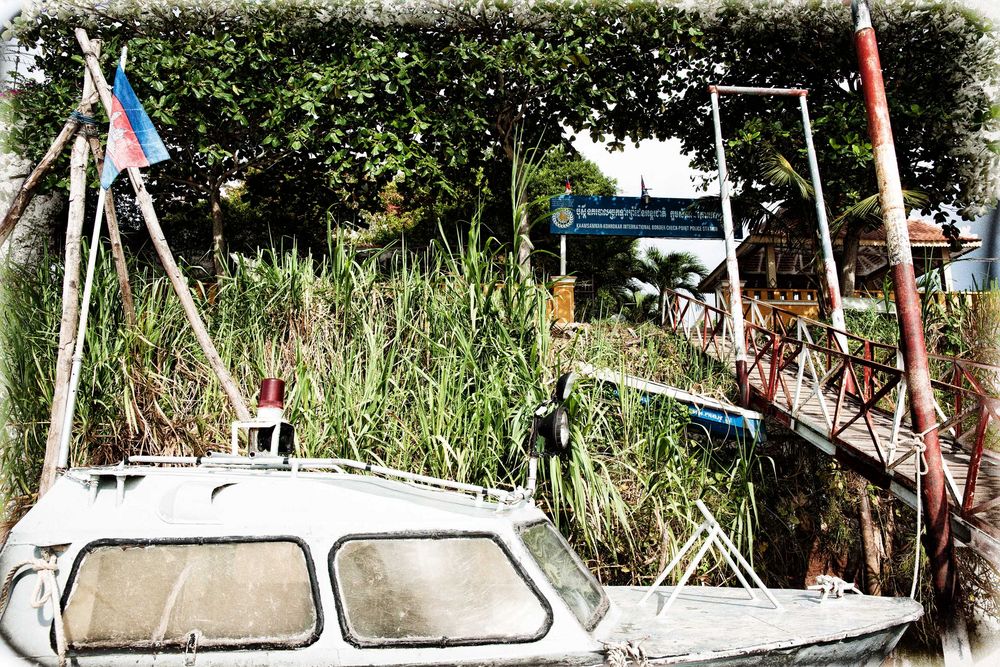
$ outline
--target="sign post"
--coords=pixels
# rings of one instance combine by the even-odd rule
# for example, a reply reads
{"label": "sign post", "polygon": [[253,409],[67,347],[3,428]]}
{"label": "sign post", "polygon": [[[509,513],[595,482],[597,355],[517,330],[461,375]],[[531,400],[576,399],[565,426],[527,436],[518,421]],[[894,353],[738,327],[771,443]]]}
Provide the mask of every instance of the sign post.
{"label": "sign post", "polygon": [[[723,239],[724,235],[720,215],[713,199],[703,200],[649,197],[644,186],[642,197],[605,197],[568,194],[550,198],[550,233],[558,235],[560,240],[560,275],[555,286],[557,310],[566,299],[571,304],[574,277],[567,277],[567,235],[582,235],[700,239]],[[572,321],[572,306],[558,311],[557,322]]]}

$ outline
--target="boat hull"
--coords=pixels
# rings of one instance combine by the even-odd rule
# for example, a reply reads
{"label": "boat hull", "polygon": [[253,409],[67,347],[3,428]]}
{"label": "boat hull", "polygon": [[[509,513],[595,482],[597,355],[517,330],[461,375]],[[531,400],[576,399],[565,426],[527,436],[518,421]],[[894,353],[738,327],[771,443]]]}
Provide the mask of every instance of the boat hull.
{"label": "boat hull", "polygon": [[[817,592],[772,590],[784,608],[774,611],[762,600],[747,600],[742,589],[698,587],[686,588],[663,619],[655,615],[673,588],[663,587],[644,604],[639,604],[644,589],[611,587],[607,589],[615,608],[596,633],[606,643],[638,642],[646,654],[649,665],[739,666],[774,665],[880,665],[911,623],[923,614],[920,605],[906,598],[883,598],[857,596],[820,602]],[[592,649],[544,655],[500,645],[476,647],[474,651],[443,648],[416,652],[380,649],[365,653],[364,660],[320,646],[288,651],[202,651],[196,656],[196,667],[278,667],[360,665],[364,664],[397,667],[442,667],[446,665],[488,665],[492,667],[595,667],[615,664],[608,655]],[[117,652],[74,656],[72,662],[76,667],[142,665],[179,667],[192,664],[190,657],[180,653]],[[0,664],[56,665],[55,656],[28,660],[5,651],[0,642]]]}
{"label": "boat hull", "polygon": [[923,612],[920,604],[908,598],[890,598],[856,595],[822,601],[819,592],[796,590],[771,590],[782,607],[776,610],[758,593],[755,600],[740,588],[686,587],[665,615],[658,615],[674,589],[664,586],[643,602],[644,588],[610,587],[608,593],[620,615],[605,639],[610,642],[639,642],[652,665],[879,665],[895,646],[910,623],[920,618]]}

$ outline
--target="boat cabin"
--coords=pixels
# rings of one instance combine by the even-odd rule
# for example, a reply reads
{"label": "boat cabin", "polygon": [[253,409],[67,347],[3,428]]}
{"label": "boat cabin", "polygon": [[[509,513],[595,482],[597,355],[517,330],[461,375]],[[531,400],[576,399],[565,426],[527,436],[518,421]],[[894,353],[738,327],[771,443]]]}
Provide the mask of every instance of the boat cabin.
{"label": "boat cabin", "polygon": [[[569,665],[640,664],[759,665],[780,658],[784,664],[878,664],[923,609],[909,598],[838,597],[840,583],[818,590],[762,590],[760,599],[739,574],[743,588],[683,586],[707,547],[730,542],[703,504],[706,521],[651,588],[602,587],[523,488],[501,491],[343,460],[223,455],[206,457],[140,457],[180,466],[122,464],[115,467],[69,469],[14,528],[0,557],[5,580],[0,601],[0,664],[93,667],[144,665],[187,667],[365,665]],[[707,540],[677,586],[658,586],[704,529]],[[375,474],[352,474],[352,467]]]}
{"label": "boat cabin", "polygon": [[[13,530],[0,560],[0,573],[26,561],[43,562],[56,555],[66,651],[77,665],[136,665],[136,651],[157,656],[156,664],[364,665],[438,662],[438,649],[448,647],[449,662],[475,661],[485,645],[501,645],[507,657],[592,652],[601,648],[590,634],[608,615],[609,602],[604,590],[541,511],[531,503],[511,504],[374,477],[351,474],[226,468],[127,466],[70,470]],[[36,578],[22,575],[13,581],[0,633],[14,654],[33,663],[57,664],[57,640],[50,606],[32,607]],[[235,654],[231,662],[216,662],[223,653]]]}

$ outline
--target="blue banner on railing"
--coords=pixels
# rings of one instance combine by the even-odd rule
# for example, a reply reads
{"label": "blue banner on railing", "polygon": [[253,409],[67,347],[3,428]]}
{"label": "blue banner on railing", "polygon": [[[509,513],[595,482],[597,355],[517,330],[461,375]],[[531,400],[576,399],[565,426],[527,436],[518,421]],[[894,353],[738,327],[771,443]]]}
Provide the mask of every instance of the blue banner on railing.
{"label": "blue banner on railing", "polygon": [[[723,239],[722,217],[716,203],[710,200],[667,198],[649,198],[645,204],[640,197],[610,197],[575,195],[564,195],[550,198],[550,230],[551,234],[576,235],[601,235],[703,239]],[[742,238],[741,230],[736,229],[736,237]]]}

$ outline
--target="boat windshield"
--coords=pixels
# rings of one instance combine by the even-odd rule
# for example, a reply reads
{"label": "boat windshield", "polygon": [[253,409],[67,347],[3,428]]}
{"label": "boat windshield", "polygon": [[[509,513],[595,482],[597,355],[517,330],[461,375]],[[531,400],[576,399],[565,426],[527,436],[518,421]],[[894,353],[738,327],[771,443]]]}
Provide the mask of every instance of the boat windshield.
{"label": "boat windshield", "polygon": [[603,616],[609,606],[604,590],[560,533],[549,522],[545,521],[522,527],[520,531],[523,542],[559,595],[588,631],[593,629]]}
{"label": "boat windshield", "polygon": [[480,534],[429,534],[418,536],[377,535],[349,537],[336,544],[331,553],[331,572],[341,613],[340,620],[346,639],[358,646],[442,646],[446,645],[527,642],[543,637],[551,624],[551,609],[526,575],[515,565],[506,549],[493,536]]}
{"label": "boat windshield", "polygon": [[196,543],[171,543],[97,542],[85,547],[71,574],[69,595],[63,615],[68,646],[78,649],[175,647],[192,649],[203,648],[296,647],[310,644],[319,633],[320,616],[317,610],[312,564],[301,544],[289,539],[264,541],[227,541]]}

